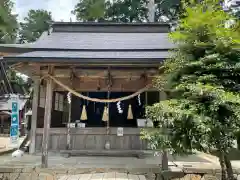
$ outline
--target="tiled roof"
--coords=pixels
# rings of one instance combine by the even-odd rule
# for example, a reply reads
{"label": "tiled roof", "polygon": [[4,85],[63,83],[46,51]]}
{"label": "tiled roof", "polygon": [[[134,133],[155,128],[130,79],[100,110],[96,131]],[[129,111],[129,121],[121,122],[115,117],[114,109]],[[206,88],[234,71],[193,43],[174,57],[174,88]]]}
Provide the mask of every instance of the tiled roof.
{"label": "tiled roof", "polygon": [[155,62],[159,62],[169,57],[170,55],[168,50],[176,48],[175,46],[168,37],[169,25],[153,23],[138,23],[136,24],[132,23],[130,24],[120,23],[54,23],[51,31],[43,33],[41,37],[36,42],[28,44],[24,46],[27,51],[20,55],[3,57],[8,61],[14,62],[35,60],[43,62],[47,61],[68,59],[74,59],[81,63],[86,59],[90,61],[93,59],[103,59],[107,62],[107,58],[112,61],[118,59],[122,61],[129,61],[134,60],[134,63],[141,59],[145,59],[144,61],[150,59]]}
{"label": "tiled roof", "polygon": [[111,49],[116,50],[123,49],[121,50],[150,49],[170,49],[175,48],[173,44],[169,39],[167,33],[71,33],[53,32],[52,34],[43,36],[37,41],[30,46],[33,48],[42,48],[61,49],[66,50],[70,49],[81,50],[95,50],[97,49],[102,50],[102,49],[106,50]]}

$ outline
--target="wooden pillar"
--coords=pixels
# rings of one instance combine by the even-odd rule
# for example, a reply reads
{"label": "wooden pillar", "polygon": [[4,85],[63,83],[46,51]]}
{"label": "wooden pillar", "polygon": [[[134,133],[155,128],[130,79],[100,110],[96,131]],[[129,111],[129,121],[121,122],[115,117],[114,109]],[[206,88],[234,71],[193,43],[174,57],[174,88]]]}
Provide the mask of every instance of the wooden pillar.
{"label": "wooden pillar", "polygon": [[4,131],[4,115],[2,115],[0,116],[1,120],[1,132],[0,133],[2,133],[3,135]]}
{"label": "wooden pillar", "polygon": [[32,110],[31,127],[30,133],[31,139],[30,148],[29,150],[30,154],[34,154],[35,152],[36,136],[37,121],[38,111],[39,97],[39,93],[40,81],[39,77],[35,77],[33,78],[34,82],[33,93]]}
{"label": "wooden pillar", "polygon": [[[53,89],[53,80],[49,78],[47,80],[46,97],[45,105],[44,122],[43,136],[42,147],[42,168],[47,168],[48,166],[48,150],[49,136],[49,132],[51,120],[52,103]],[[53,67],[49,67],[49,71],[48,69],[49,74],[53,74]]]}
{"label": "wooden pillar", "polygon": [[69,150],[71,149],[71,134],[70,136],[71,130],[70,126],[72,115],[71,110],[72,112],[72,94],[70,94],[71,101],[69,102],[68,107],[69,112],[68,115],[67,130],[67,145],[66,149]]}
{"label": "wooden pillar", "polygon": [[[71,133],[70,135],[71,131],[70,124],[72,121],[72,96],[73,98],[72,93],[68,92],[70,97],[70,101],[68,105],[68,112],[69,110],[68,115],[67,130],[67,145],[66,149],[69,150],[72,148],[71,141]],[[72,72],[70,76],[71,88],[73,88],[73,84],[74,78],[75,77],[73,71]]]}

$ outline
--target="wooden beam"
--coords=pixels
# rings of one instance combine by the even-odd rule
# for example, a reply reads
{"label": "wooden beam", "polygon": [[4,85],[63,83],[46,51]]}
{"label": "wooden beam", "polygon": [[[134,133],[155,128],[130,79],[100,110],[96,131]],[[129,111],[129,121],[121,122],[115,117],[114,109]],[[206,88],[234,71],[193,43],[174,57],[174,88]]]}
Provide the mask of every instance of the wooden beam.
{"label": "wooden beam", "polygon": [[27,63],[22,63],[12,66],[13,69],[17,71],[30,77],[30,78],[34,78],[36,76],[41,76],[40,67],[40,66],[41,65],[37,64],[34,66],[29,66],[29,64]]}
{"label": "wooden beam", "polygon": [[[158,72],[158,70],[156,69],[150,69],[143,71],[145,70],[139,69],[120,69],[122,70],[111,69],[111,76],[115,77],[116,78],[120,78],[137,77],[141,76],[144,72],[147,76],[155,76]],[[75,67],[74,72],[74,74],[75,76],[80,78],[84,77],[99,78],[106,78],[108,72],[106,68],[106,70],[98,69],[76,69]],[[59,77],[59,78],[63,77],[67,78],[71,76],[72,70],[70,69],[55,69],[55,74],[54,72],[55,77]],[[42,75],[46,75],[48,73],[47,70],[44,69],[40,71]]]}
{"label": "wooden beam", "polygon": [[39,97],[40,80],[40,78],[39,77],[35,77],[33,78],[34,82],[33,89],[33,95],[32,108],[32,112],[31,129],[31,141],[30,148],[29,150],[30,154],[34,154],[35,152],[35,146],[36,136],[37,120],[38,111]]}
{"label": "wooden beam", "polygon": [[37,62],[29,63],[29,65],[37,65],[44,66],[49,67],[47,66],[62,67],[67,67],[65,66],[71,67],[69,66],[74,67],[72,66],[77,67],[75,66],[82,67],[105,67],[107,68],[108,66],[115,67],[137,67],[148,68],[150,67],[157,68],[163,63],[149,64],[145,63],[141,64],[134,64],[118,63],[119,64],[111,63],[106,64],[98,63],[92,63],[92,62],[88,64],[76,63],[67,63],[66,61],[64,62],[49,63],[43,62]]}
{"label": "wooden beam", "polygon": [[[76,90],[77,91],[83,92],[92,91],[108,91],[108,87],[107,84],[106,79],[88,78],[81,78],[75,79],[71,82],[70,80],[69,82],[69,78],[56,78],[60,81],[65,85],[68,85],[66,86],[71,87],[72,82],[73,84],[72,88]],[[146,86],[147,84],[151,84],[153,78],[148,78],[146,81],[143,79],[138,78],[138,79],[115,78],[114,77],[113,82],[111,89],[111,92],[120,92],[118,91],[127,92],[133,92],[137,91],[142,88]],[[65,89],[64,89],[56,84],[55,83],[54,91],[65,91]]]}
{"label": "wooden beam", "polygon": [[[42,149],[42,168],[47,168],[48,166],[48,148],[49,132],[51,120],[52,101],[53,89],[53,80],[49,78],[48,80],[47,78],[47,83],[46,98],[45,105],[44,122],[44,130],[43,134]],[[49,74],[53,74],[53,67],[51,66],[49,66]]]}

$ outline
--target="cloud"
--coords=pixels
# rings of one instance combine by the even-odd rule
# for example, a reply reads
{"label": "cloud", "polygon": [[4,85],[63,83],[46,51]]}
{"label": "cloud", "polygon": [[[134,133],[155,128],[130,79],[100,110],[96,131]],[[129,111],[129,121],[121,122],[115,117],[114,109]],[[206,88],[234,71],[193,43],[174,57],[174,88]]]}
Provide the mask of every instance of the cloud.
{"label": "cloud", "polygon": [[55,21],[59,21],[63,20],[64,21],[69,21],[71,17],[74,22],[75,18],[74,15],[71,14],[71,12],[78,1],[79,0],[15,0],[15,14],[16,12],[19,16],[19,20],[23,20],[24,17],[27,16],[28,11],[31,9],[44,9],[49,11],[52,12],[53,18]]}

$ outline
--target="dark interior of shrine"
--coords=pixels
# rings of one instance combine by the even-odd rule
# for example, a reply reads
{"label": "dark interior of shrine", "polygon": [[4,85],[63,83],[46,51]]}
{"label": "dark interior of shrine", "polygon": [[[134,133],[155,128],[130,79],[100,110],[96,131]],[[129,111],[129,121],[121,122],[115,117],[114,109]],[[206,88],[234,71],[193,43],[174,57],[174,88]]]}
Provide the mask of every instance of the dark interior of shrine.
{"label": "dark interior of shrine", "polygon": [[[121,101],[117,107],[117,103],[109,103],[109,105],[106,103],[101,103],[84,100],[76,96],[72,96],[71,103],[71,122],[73,123],[78,120],[83,123],[85,123],[85,127],[106,127],[106,123],[101,119],[103,119],[104,107],[109,107],[109,122],[110,127],[137,127],[137,119],[145,119],[145,108],[147,105],[151,105],[159,101],[159,92],[155,91],[146,92],[128,100]],[[68,115],[67,92],[64,92],[64,98],[65,96],[64,102],[66,102],[64,107],[64,111],[59,111],[53,110],[52,112],[51,128],[58,127],[66,127],[66,123],[68,122]],[[108,98],[108,92],[84,92],[83,95],[93,98],[104,99],[112,99],[124,97],[132,94],[135,92],[110,92]],[[38,123],[38,128],[43,128],[43,122],[44,108],[39,108]],[[87,120],[81,120],[81,115],[84,104],[86,108]],[[133,119],[129,119],[128,116],[129,107],[131,104],[132,115],[133,113]]]}

